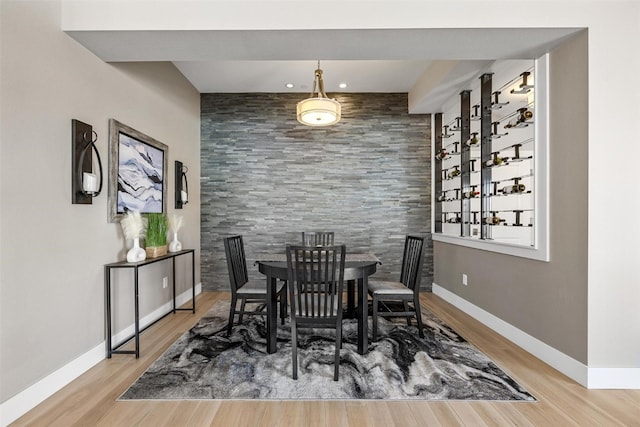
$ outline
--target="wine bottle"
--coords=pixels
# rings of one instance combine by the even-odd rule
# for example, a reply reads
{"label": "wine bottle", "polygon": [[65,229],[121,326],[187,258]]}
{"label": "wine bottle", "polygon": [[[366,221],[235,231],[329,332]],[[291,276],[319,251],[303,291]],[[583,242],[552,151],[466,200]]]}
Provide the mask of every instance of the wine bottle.
{"label": "wine bottle", "polygon": [[445,149],[441,149],[436,155],[436,159],[441,160],[447,157],[448,153]]}
{"label": "wine bottle", "polygon": [[531,110],[524,108],[519,110],[522,121],[531,120],[533,117],[533,113]]}
{"label": "wine bottle", "polygon": [[522,108],[518,110],[518,114],[504,126],[505,128],[522,127],[527,126],[526,122],[531,120],[533,117],[533,112],[526,108]]}
{"label": "wine bottle", "polygon": [[461,173],[462,172],[458,169],[454,169],[448,173],[448,177],[451,178],[453,178],[459,176]]}
{"label": "wine bottle", "polygon": [[516,193],[520,193],[524,192],[526,188],[524,184],[517,184],[513,185],[507,186],[502,189],[502,192],[505,194]]}
{"label": "wine bottle", "polygon": [[466,199],[470,198],[474,198],[480,194],[478,191],[469,191],[463,193],[463,198],[467,198]]}
{"label": "wine bottle", "polygon": [[467,140],[465,144],[468,146],[472,146],[477,145],[479,141],[476,135],[474,134],[473,133],[472,137]]}
{"label": "wine bottle", "polygon": [[502,221],[502,219],[500,217],[496,216],[490,216],[492,217],[488,217],[484,218],[484,223],[490,225],[499,225]]}
{"label": "wine bottle", "polygon": [[516,126],[520,123],[517,117],[513,119],[511,119],[506,125],[505,123],[504,128],[508,129],[509,128],[518,127]]}
{"label": "wine bottle", "polygon": [[488,167],[490,167],[502,164],[504,160],[504,159],[498,156],[495,156],[494,158],[490,160],[485,162],[485,166]]}

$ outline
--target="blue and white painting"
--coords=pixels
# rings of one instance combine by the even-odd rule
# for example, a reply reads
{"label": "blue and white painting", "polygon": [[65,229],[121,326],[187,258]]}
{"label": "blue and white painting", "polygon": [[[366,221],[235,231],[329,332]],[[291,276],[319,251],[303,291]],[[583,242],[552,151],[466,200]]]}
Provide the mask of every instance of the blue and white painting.
{"label": "blue and white painting", "polygon": [[144,213],[163,212],[163,179],[164,151],[154,147],[120,132],[119,137],[119,155],[117,191],[117,213],[123,213],[129,210]]}

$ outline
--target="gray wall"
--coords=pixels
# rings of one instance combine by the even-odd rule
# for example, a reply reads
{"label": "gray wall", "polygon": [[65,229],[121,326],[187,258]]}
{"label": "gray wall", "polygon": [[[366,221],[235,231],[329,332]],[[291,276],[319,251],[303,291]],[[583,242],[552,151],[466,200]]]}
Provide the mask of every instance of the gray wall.
{"label": "gray wall", "polygon": [[[1,89],[0,224],[1,245],[0,294],[0,401],[4,402],[46,378],[45,384],[21,397],[19,408],[77,372],[78,367],[97,362],[104,354],[105,327],[104,312],[104,264],[124,259],[128,244],[123,237],[120,224],[107,221],[107,186],[91,205],[71,204],[71,119],[75,118],[92,125],[98,136],[97,146],[106,172],[108,159],[108,119],[114,118],[168,145],[169,166],[168,175],[169,212],[173,212],[173,161],[178,158],[190,167],[193,196],[182,213],[186,224],[179,234],[184,247],[199,249],[199,93],[171,63],[106,64],[61,31],[61,6],[59,1],[1,1],[0,19],[2,61],[0,65]],[[171,301],[171,287],[162,290],[162,277],[171,274],[171,263],[156,263],[141,272],[140,295],[141,318]],[[114,278],[113,304],[115,333],[133,323],[133,279],[128,271]],[[196,254],[196,283],[199,279],[199,258]],[[178,286],[178,292],[187,291],[187,286]]]}
{"label": "gray wall", "polygon": [[[588,235],[588,195],[585,190],[588,182],[588,77],[587,32],[584,31],[550,53],[550,104],[549,153],[550,189],[549,194],[550,216],[550,262],[543,262],[436,242],[434,249],[435,275],[434,282],[525,332],[579,361],[587,364]],[[469,286],[463,286],[460,279],[463,273],[468,274]]]}
{"label": "gray wall", "polygon": [[[417,234],[427,238],[427,244],[422,283],[430,288],[433,266],[430,233],[430,115],[408,115],[406,94],[341,94],[336,97],[342,104],[343,118],[337,125],[325,128],[310,128],[299,124],[295,117],[295,104],[307,95],[297,94],[202,94],[201,99],[201,213],[202,281],[204,289],[228,289],[229,283],[222,238],[235,234],[243,234],[248,260],[255,260],[261,254],[283,252],[286,243],[299,243],[301,230],[333,230],[336,234],[336,243],[346,243],[348,251],[375,252],[383,263],[375,277],[399,278],[405,234]],[[250,264],[251,274],[255,280],[265,280]]]}

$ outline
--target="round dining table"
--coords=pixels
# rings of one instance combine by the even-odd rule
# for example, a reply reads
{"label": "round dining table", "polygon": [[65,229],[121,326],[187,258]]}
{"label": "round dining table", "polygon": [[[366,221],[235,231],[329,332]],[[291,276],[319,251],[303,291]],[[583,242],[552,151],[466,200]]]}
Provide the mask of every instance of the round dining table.
{"label": "round dining table", "polygon": [[[368,347],[368,277],[376,272],[377,266],[382,262],[373,254],[354,254],[346,253],[344,279],[347,285],[347,307],[346,318],[354,315],[354,308],[358,323],[358,350],[359,354],[366,354]],[[272,353],[276,352],[277,334],[277,299],[276,292],[277,280],[288,280],[286,254],[276,254],[264,257],[256,261],[260,272],[266,276],[267,286],[267,352]],[[355,283],[357,283],[357,306],[355,302]]]}

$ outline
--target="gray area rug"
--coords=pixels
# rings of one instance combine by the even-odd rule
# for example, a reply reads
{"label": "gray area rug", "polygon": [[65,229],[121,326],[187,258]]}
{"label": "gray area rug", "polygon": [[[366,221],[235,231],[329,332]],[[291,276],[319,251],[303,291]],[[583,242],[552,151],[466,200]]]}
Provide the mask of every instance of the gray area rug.
{"label": "gray area rug", "polygon": [[266,330],[264,316],[245,316],[242,325],[234,325],[232,336],[225,337],[229,303],[217,303],[194,327],[183,335],[121,396],[120,400],[143,399],[381,399],[535,401],[534,397],[499,368],[482,353],[435,316],[423,310],[425,339],[419,338],[416,326],[407,326],[406,321],[380,321],[378,342],[370,342],[367,355],[357,354],[357,321],[344,320],[339,382],[333,381],[334,340],[333,331],[317,329],[299,331],[298,352],[299,380],[292,380],[290,326],[278,324],[278,352],[266,354]]}

